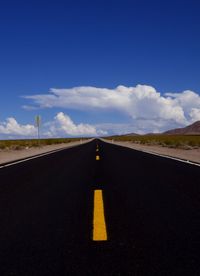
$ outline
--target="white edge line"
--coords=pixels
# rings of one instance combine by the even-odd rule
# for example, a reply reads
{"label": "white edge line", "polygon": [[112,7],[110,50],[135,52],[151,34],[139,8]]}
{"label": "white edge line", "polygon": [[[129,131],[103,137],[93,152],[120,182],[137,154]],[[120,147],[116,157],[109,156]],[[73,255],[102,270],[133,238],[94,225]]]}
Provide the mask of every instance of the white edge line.
{"label": "white edge line", "polygon": [[143,150],[141,148],[141,150],[129,147],[129,146],[124,145],[120,145],[115,142],[114,143],[108,142],[104,140],[103,141],[105,142],[119,146],[120,146],[132,149],[133,150],[135,150],[141,152],[147,153],[153,155],[155,155],[161,157],[170,159],[181,162],[188,164],[193,165],[200,167],[200,164],[198,163],[193,162],[189,160],[179,159],[180,158],[170,156],[157,153],[149,151]]}
{"label": "white edge line", "polygon": [[[44,153],[43,153],[33,156],[26,158],[16,161],[11,162],[4,165],[0,165],[0,169],[1,169],[14,165],[28,161],[34,159],[42,157],[48,155],[64,150],[78,146],[83,145],[81,144],[77,144],[79,145],[74,145],[62,148],[63,149],[59,149]],[[87,143],[89,142],[84,142]]]}

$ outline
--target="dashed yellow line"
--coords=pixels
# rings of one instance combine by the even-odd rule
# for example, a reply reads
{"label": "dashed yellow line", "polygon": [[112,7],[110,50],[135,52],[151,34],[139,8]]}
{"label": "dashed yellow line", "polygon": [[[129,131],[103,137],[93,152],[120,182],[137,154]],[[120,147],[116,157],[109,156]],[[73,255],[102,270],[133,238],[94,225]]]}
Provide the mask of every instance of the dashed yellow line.
{"label": "dashed yellow line", "polygon": [[94,205],[93,224],[93,241],[106,241],[107,239],[106,223],[105,222],[104,209],[102,193],[102,190],[95,190],[94,193]]}
{"label": "dashed yellow line", "polygon": [[96,155],[96,159],[97,161],[100,160],[100,156],[98,155]]}

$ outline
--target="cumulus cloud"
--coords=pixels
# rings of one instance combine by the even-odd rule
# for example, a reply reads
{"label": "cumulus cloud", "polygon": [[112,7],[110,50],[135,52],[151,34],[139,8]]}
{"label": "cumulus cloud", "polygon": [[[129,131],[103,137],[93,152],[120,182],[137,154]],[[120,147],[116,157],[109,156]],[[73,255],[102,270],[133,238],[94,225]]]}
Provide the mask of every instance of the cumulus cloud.
{"label": "cumulus cloud", "polygon": [[6,122],[4,122],[0,123],[0,134],[8,135],[25,136],[34,136],[36,133],[36,129],[34,125],[26,124],[28,125],[22,125],[17,122],[15,118],[11,117],[7,119]]}
{"label": "cumulus cloud", "polygon": [[[52,121],[47,122],[42,125],[41,133],[42,137],[52,137],[81,136],[79,137],[88,136],[93,136],[104,135],[108,133],[102,130],[98,127],[93,126],[89,124],[75,124],[70,117],[62,112],[58,112]],[[24,137],[31,138],[37,137],[37,128],[33,125],[28,124],[26,125],[19,124],[15,118],[9,118],[4,122],[0,122],[0,133],[1,137],[8,138],[12,137],[13,138],[20,138]]]}
{"label": "cumulus cloud", "polygon": [[25,96],[25,98],[31,100],[37,107],[44,108],[60,107],[68,109],[85,110],[90,110],[94,112],[100,111],[113,110],[121,112],[132,118],[134,123],[137,121],[137,126],[140,121],[140,128],[146,125],[151,127],[145,131],[167,129],[168,125],[177,127],[178,126],[183,126],[193,122],[199,119],[200,107],[200,97],[197,93],[188,90],[181,93],[168,93],[161,95],[154,87],[145,85],[138,85],[135,87],[128,87],[120,85],[114,89],[90,87],[76,87],[68,89],[59,89],[51,88],[48,94],[42,94],[29,96]]}
{"label": "cumulus cloud", "polygon": [[49,132],[51,136],[63,135],[78,136],[95,136],[99,135],[106,134],[106,132],[102,131],[98,129],[98,130],[93,126],[89,124],[82,124],[84,123],[78,124],[76,125],[69,116],[63,113],[64,112],[59,112],[55,117],[53,122],[48,123],[49,127]]}
{"label": "cumulus cloud", "polygon": [[191,113],[192,109],[195,109],[200,110],[200,95],[192,91],[188,90],[187,90],[180,93],[166,93],[165,95],[171,98],[176,106],[180,106],[183,110],[186,117],[193,120],[193,117]]}
{"label": "cumulus cloud", "polygon": [[200,120],[200,109],[196,108],[192,108],[191,107],[190,116],[192,119],[192,121],[196,121]]}

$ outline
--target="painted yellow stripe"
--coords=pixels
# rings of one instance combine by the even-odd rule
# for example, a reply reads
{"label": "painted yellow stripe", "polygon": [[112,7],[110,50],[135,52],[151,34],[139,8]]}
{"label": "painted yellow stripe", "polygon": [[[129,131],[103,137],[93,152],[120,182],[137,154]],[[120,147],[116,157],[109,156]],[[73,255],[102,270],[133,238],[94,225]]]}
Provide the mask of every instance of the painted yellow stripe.
{"label": "painted yellow stripe", "polygon": [[106,223],[105,222],[104,209],[102,193],[102,190],[95,190],[94,193],[94,205],[93,224],[93,241],[106,241],[107,239]]}
{"label": "painted yellow stripe", "polygon": [[100,160],[100,156],[98,154],[96,157],[96,160]]}

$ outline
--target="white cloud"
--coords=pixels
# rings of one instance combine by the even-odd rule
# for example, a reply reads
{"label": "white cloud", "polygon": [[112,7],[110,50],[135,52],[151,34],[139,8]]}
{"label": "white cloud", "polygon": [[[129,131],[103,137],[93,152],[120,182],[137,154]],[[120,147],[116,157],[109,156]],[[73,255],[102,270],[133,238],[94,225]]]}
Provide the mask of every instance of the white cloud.
{"label": "white cloud", "polygon": [[196,108],[191,108],[190,116],[192,119],[192,121],[196,121],[200,120],[200,109]]}
{"label": "white cloud", "polygon": [[82,136],[95,136],[104,134],[107,132],[102,132],[101,130],[97,130],[94,126],[87,124],[82,124],[84,123],[78,124],[76,125],[71,119],[70,117],[62,112],[60,112],[55,116],[54,121],[49,123],[49,128],[51,135],[55,136],[59,135]]}
{"label": "white cloud", "polygon": [[35,129],[34,125],[26,124],[28,125],[22,125],[17,122],[15,118],[11,117],[6,120],[6,122],[0,123],[0,134],[8,135],[25,136],[34,136],[36,133],[36,127]]}
{"label": "white cloud", "polygon": [[[126,87],[121,85],[113,89],[90,87],[76,87],[69,89],[56,89],[54,88],[50,89],[50,94],[44,94],[28,96],[24,98],[32,100],[35,105],[42,108],[60,107],[68,109],[85,110],[90,110],[93,112],[100,112],[108,110],[114,110],[125,114],[132,118],[134,123],[137,127],[136,131],[140,131],[141,127],[144,131],[165,130],[171,126],[177,127],[180,126],[184,126],[193,122],[197,119],[199,119],[200,105],[200,97],[197,93],[188,90],[181,93],[167,93],[162,95],[153,87],[145,85],[138,85],[135,87]],[[138,126],[138,122],[143,125]]]}
{"label": "white cloud", "polygon": [[184,111],[185,117],[193,120],[193,118],[190,113],[191,113],[192,109],[195,109],[193,108],[200,110],[200,95],[192,91],[188,90],[187,90],[180,93],[166,93],[165,95],[170,97],[173,101],[175,105],[180,106]]}
{"label": "white cloud", "polygon": [[38,109],[38,107],[27,105],[23,105],[22,108],[29,111],[36,110]]}
{"label": "white cloud", "polygon": [[110,134],[111,135],[117,135],[131,133],[141,134],[152,133],[156,133],[163,132],[172,128],[176,128],[177,127],[176,123],[170,120],[165,120],[159,119],[161,120],[147,119],[141,119],[143,118],[135,120],[131,123],[102,123],[95,125],[96,128],[106,132]]}
{"label": "white cloud", "polygon": [[[93,136],[104,135],[108,132],[101,130],[101,129],[91,125],[82,123],[76,125],[69,116],[63,113],[64,112],[59,112],[52,121],[43,124],[42,126],[41,133],[42,137],[56,137],[79,136]],[[0,122],[0,134],[1,138],[25,138],[23,137],[32,138],[37,137],[37,130],[35,126],[30,124],[24,125],[18,123],[15,118],[9,118],[4,122]]]}

